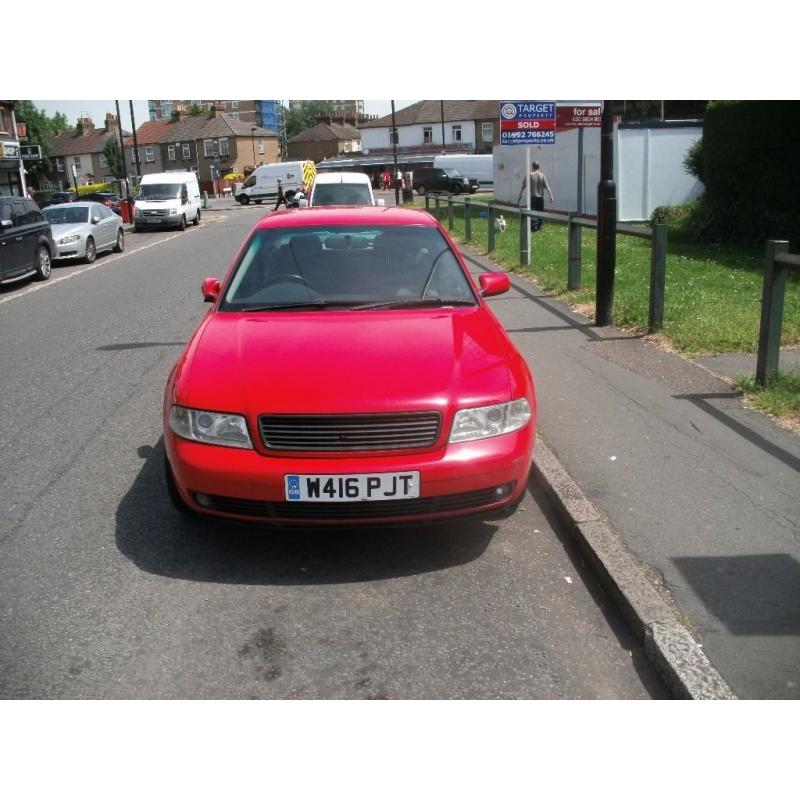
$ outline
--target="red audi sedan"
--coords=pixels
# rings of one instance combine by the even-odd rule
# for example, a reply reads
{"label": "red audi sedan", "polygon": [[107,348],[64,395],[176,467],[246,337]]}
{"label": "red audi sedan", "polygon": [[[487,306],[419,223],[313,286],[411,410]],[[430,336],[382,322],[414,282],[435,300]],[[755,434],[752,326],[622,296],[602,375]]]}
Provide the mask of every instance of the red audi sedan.
{"label": "red audi sedan", "polygon": [[164,400],[165,471],[170,498],[180,511],[280,525],[352,525],[444,520],[463,515],[486,517],[513,512],[525,492],[535,438],[536,398],[530,370],[483,299],[509,290],[509,278],[503,274],[481,274],[476,286],[447,232],[425,211],[390,207],[326,207],[276,212],[265,217],[251,231],[222,281],[211,277],[203,283],[204,299],[212,304],[168,378]]}

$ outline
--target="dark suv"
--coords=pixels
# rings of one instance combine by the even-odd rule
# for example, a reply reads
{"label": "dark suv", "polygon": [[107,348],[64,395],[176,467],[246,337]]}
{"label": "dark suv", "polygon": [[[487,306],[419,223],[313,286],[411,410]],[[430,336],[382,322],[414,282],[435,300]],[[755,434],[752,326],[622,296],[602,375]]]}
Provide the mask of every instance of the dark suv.
{"label": "dark suv", "polygon": [[447,168],[418,168],[413,171],[413,187],[421,196],[427,192],[446,192],[455,194],[466,193],[473,193],[477,191],[479,184],[476,179],[468,179],[456,170]]}
{"label": "dark suv", "polygon": [[35,202],[28,198],[12,197],[0,197],[0,284],[10,283],[30,277],[40,280],[46,280],[51,274],[51,259],[55,249],[50,225]]}

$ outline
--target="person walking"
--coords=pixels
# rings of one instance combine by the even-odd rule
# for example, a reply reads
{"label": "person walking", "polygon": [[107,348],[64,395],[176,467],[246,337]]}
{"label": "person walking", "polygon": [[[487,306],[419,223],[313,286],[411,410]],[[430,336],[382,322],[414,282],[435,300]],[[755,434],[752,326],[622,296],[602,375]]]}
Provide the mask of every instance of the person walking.
{"label": "person walking", "polygon": [[[550,202],[554,203],[554,196],[545,176],[541,170],[539,162],[533,161],[531,165],[531,171],[526,179],[530,182],[530,210],[544,211],[544,190],[548,192],[550,198]],[[531,231],[535,232],[541,229],[542,221],[539,217],[531,217]],[[518,206],[525,188],[525,180],[523,182],[517,204]]]}

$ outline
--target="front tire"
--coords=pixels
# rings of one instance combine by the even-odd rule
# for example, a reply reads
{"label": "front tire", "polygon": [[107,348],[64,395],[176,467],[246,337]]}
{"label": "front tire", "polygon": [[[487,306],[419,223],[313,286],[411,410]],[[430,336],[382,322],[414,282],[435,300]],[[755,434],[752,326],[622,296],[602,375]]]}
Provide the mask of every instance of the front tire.
{"label": "front tire", "polygon": [[178,227],[180,231],[185,231],[186,227],[186,219],[185,215],[182,215],[181,220]]}
{"label": "front tire", "polygon": [[420,196],[424,195],[426,192],[425,186],[424,185],[420,185],[417,187],[417,191]]}
{"label": "front tire", "polygon": [[244,206],[248,205],[249,201],[249,197],[247,195],[243,195],[239,197],[239,202]]}
{"label": "front tire", "polygon": [[35,263],[36,273],[36,280],[42,281],[47,280],[50,276],[52,267],[52,263],[49,250],[46,246],[42,245],[37,250]]}
{"label": "front tire", "polygon": [[200,224],[201,218],[201,212],[199,208],[193,221],[193,225],[196,226]]}
{"label": "front tire", "polygon": [[168,495],[171,502],[176,511],[185,516],[194,516],[196,512],[184,501],[179,492],[168,460],[165,453],[164,458],[164,465],[165,479]]}
{"label": "front tire", "polygon": [[114,252],[121,253],[124,251],[124,231],[120,228],[117,235],[116,243],[114,247]]}
{"label": "front tire", "polygon": [[92,237],[89,237],[86,242],[85,261],[91,264],[96,260],[97,251],[96,250],[96,246]]}
{"label": "front tire", "polygon": [[452,192],[457,195],[461,194],[462,190],[462,188],[460,185],[456,184],[456,185],[452,187]]}
{"label": "front tire", "polygon": [[262,200],[258,199],[260,200],[254,200],[255,204],[260,205],[262,202]]}

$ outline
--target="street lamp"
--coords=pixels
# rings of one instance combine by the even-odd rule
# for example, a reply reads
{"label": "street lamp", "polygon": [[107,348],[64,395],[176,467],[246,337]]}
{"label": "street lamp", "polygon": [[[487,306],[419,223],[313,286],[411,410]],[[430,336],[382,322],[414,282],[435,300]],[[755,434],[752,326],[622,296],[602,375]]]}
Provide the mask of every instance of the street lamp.
{"label": "street lamp", "polygon": [[251,139],[253,154],[253,165],[255,170],[256,164],[256,158],[254,140],[254,132],[257,128],[257,126],[251,126]]}

